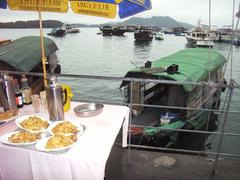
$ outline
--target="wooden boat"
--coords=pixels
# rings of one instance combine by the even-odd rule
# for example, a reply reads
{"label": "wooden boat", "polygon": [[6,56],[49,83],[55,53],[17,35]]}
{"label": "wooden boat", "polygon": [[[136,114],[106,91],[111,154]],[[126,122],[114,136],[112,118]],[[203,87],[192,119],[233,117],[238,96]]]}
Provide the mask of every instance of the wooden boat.
{"label": "wooden boat", "polygon": [[[42,73],[43,69],[41,60],[42,56],[40,44],[40,37],[34,36],[26,36],[28,37],[23,37],[15,40],[6,45],[0,47],[0,70],[16,71],[21,72],[35,72]],[[56,52],[58,49],[54,41],[48,38],[44,38],[44,42],[45,54],[48,62],[47,67],[47,73],[60,73],[61,69],[60,65],[58,63]],[[43,89],[43,78],[39,76],[27,76],[29,84],[32,89],[33,93],[37,93]],[[20,79],[21,77],[17,75],[12,75],[18,79],[20,85]]]}
{"label": "wooden boat", "polygon": [[[192,84],[186,84],[186,82],[196,83],[197,82],[208,81],[210,69],[210,80],[211,84],[217,83],[224,84],[222,69],[226,61],[225,57],[212,48],[211,50],[211,61],[209,69],[209,62],[209,49],[199,48],[190,48],[178,52],[172,55],[160,59],[156,61],[146,63],[146,67],[140,67],[127,72],[124,78],[139,78],[146,79],[163,80],[171,82],[179,82],[179,84],[167,83],[161,83],[141,81],[135,81],[131,83],[128,81],[123,81],[120,88],[123,93],[124,101],[133,103],[132,110],[133,117],[132,124],[136,126],[148,126],[145,128],[132,129],[131,143],[157,147],[164,147],[188,149],[202,149],[204,141],[202,139],[205,135],[197,133],[176,132],[164,130],[160,128],[199,130],[215,131],[217,127],[217,115],[213,112],[201,111],[198,109],[218,109],[219,107],[222,88],[215,86],[199,86]],[[155,107],[143,106],[143,104],[148,105],[157,105],[162,107]],[[192,108],[191,110],[185,108]]]}
{"label": "wooden boat", "polygon": [[112,26],[111,26],[105,25],[107,26],[99,27],[99,28],[102,33],[103,36],[112,36],[113,34],[112,35],[113,31],[113,30]]}
{"label": "wooden boat", "polygon": [[240,46],[240,36],[239,38],[235,38],[233,41],[233,44],[237,46]]}
{"label": "wooden boat", "polygon": [[114,28],[113,26],[113,30],[112,34],[116,36],[123,36],[124,34],[127,30],[125,27],[119,26],[115,26]]}
{"label": "wooden boat", "polygon": [[137,29],[134,33],[135,42],[136,41],[140,41],[138,42],[147,41],[151,41],[153,38],[153,34],[152,30],[146,27],[141,27]]}
{"label": "wooden boat", "polygon": [[107,26],[100,27],[101,34],[104,36],[113,36],[111,35],[118,36],[123,36],[125,32],[129,31],[124,27],[122,26],[114,26],[114,27],[106,25]]}
{"label": "wooden boat", "polygon": [[66,30],[61,28],[53,28],[49,34],[48,32],[48,35],[58,37],[62,37],[66,35]]}

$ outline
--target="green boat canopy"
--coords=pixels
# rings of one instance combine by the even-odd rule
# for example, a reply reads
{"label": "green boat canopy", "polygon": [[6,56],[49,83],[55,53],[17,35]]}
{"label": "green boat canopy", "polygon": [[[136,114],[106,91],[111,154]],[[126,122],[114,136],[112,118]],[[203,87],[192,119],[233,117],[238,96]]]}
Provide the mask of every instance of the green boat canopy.
{"label": "green boat canopy", "polygon": [[[222,67],[226,62],[226,58],[214,49],[198,48],[188,48],[171,55],[152,62],[151,68],[140,68],[132,70],[127,73],[125,77],[134,77],[132,78],[139,77],[143,78],[146,77],[154,77],[158,79],[166,79],[184,82],[198,82],[203,81],[209,76],[209,71],[213,72]],[[166,68],[174,64],[178,65],[178,71],[175,73],[170,73],[166,72]],[[188,84],[183,84],[184,91],[190,92],[194,87],[194,85]],[[126,82],[120,86],[124,86]]]}
{"label": "green boat canopy", "polygon": [[[0,47],[0,62],[3,61],[17,70],[22,71],[29,72],[41,62],[42,55],[40,43],[40,37],[36,36],[30,36],[26,37],[23,37],[13,41],[7,45],[3,46]],[[44,38],[45,57],[46,56],[47,57],[58,49],[54,41],[48,38]]]}

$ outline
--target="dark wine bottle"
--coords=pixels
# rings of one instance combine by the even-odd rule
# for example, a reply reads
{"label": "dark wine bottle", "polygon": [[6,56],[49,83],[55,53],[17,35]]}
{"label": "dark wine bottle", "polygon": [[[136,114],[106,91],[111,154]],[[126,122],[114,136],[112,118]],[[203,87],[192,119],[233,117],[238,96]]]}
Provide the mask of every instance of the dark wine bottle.
{"label": "dark wine bottle", "polygon": [[18,108],[22,108],[23,106],[23,99],[22,92],[20,91],[17,79],[14,79],[14,85],[15,93],[16,103]]}

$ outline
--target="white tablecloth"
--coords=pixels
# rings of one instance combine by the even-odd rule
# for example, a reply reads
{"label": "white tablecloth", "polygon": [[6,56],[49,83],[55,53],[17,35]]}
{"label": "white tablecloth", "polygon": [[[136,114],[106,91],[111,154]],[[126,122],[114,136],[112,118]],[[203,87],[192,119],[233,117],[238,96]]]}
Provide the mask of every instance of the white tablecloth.
{"label": "white tablecloth", "polygon": [[[72,180],[70,179],[79,180],[100,180],[104,179],[104,174],[106,162],[110,153],[112,146],[119,131],[123,124],[123,146],[126,146],[128,120],[129,114],[129,108],[124,106],[105,105],[102,113],[96,116],[87,118],[81,118],[76,116],[71,108],[70,112],[65,113],[65,119],[76,123],[80,123],[86,126],[86,130],[73,147],[66,152],[60,154],[56,154],[36,151],[32,145],[32,150],[28,149],[0,144],[0,180],[33,180]],[[0,135],[17,129],[13,120],[12,122],[0,128]],[[33,114],[31,105],[25,106],[23,110],[24,114]],[[42,108],[40,113],[36,113],[43,117],[48,118],[48,112]],[[73,102],[70,104],[73,108],[81,103]]]}

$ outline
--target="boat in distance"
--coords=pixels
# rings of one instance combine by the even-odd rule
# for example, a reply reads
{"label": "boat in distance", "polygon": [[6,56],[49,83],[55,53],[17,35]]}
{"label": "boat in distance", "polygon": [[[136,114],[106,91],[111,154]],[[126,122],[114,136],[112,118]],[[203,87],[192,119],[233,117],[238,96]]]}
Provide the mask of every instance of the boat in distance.
{"label": "boat in distance", "polygon": [[66,30],[61,28],[53,28],[50,33],[47,33],[47,35],[51,36],[60,37],[64,37],[66,34]]}
{"label": "boat in distance", "polygon": [[147,27],[139,27],[135,32],[134,30],[134,35],[135,41],[140,42],[152,41],[153,37],[153,31]]}
{"label": "boat in distance", "polygon": [[185,36],[188,44],[194,47],[213,47],[214,45],[214,40],[213,33],[206,31],[190,31],[192,32],[188,32]]}
{"label": "boat in distance", "polygon": [[159,32],[157,32],[155,36],[155,39],[158,40],[164,40],[164,36],[163,33]]}
{"label": "boat in distance", "polygon": [[[191,84],[187,84],[187,82],[198,83],[196,82],[208,81],[210,70],[210,82],[224,84],[223,71],[222,69],[226,62],[225,57],[213,49],[210,49],[212,60],[209,68],[205,68],[209,66],[209,49],[203,48],[188,48],[171,55],[152,62],[148,62],[145,67],[141,67],[128,71],[124,78],[135,78],[181,82],[174,84],[175,83],[160,82],[134,81],[130,83],[129,81],[123,81],[120,87],[124,98],[124,102],[136,104],[132,108],[133,119],[132,120],[131,137],[131,144],[159,147],[183,149],[199,150],[203,148],[205,134],[180,132],[161,129],[161,128],[194,130],[211,131],[215,131],[218,123],[218,116],[213,112],[204,111],[199,109],[209,109],[218,110],[220,103],[220,98],[223,88],[219,86],[202,86]],[[143,106],[145,105],[161,106],[157,107]]]}
{"label": "boat in distance", "polygon": [[80,31],[79,27],[78,29],[77,26],[78,25],[70,24],[64,24],[61,29],[65,30],[66,31],[66,35],[67,34],[79,33]]}

